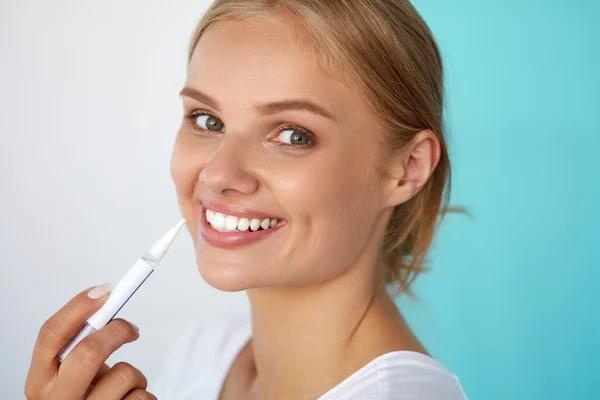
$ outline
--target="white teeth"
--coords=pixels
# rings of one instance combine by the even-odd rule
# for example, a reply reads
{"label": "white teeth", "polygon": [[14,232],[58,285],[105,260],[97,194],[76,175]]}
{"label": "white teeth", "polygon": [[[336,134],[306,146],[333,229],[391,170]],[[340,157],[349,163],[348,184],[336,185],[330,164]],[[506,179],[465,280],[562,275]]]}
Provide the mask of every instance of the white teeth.
{"label": "white teeth", "polygon": [[218,231],[223,232],[223,231],[225,227],[225,215],[220,213],[215,213],[212,217],[210,222],[213,228]]}
{"label": "white teeth", "polygon": [[260,225],[264,230],[268,229],[270,226],[270,220],[271,219],[267,218],[263,220],[262,221]]}
{"label": "white teeth", "polygon": [[257,218],[250,219],[248,218],[241,218],[212,211],[213,210],[206,209],[206,218],[209,224],[216,230],[220,232],[250,231],[256,231],[260,229],[266,230],[274,227],[280,222],[276,219],[272,219],[268,218],[261,220]]}
{"label": "white teeth", "polygon": [[215,214],[215,212],[211,210],[207,209],[206,211],[206,215],[207,221],[211,222]]}
{"label": "white teeth", "polygon": [[261,221],[258,219],[252,219],[250,222],[250,228],[252,231],[256,231],[260,228],[261,224]]}
{"label": "white teeth", "polygon": [[235,231],[237,228],[238,223],[240,219],[234,216],[226,216],[225,219],[225,231]]}
{"label": "white teeth", "polygon": [[246,231],[249,229],[250,225],[250,220],[246,218],[240,218],[237,228],[240,231]]}

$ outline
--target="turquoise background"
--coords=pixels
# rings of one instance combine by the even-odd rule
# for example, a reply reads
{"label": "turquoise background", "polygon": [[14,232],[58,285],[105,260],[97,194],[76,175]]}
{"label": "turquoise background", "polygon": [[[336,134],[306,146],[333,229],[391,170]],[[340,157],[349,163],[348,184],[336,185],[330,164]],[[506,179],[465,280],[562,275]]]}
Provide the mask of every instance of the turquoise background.
{"label": "turquoise background", "polygon": [[458,375],[470,400],[600,399],[600,379],[596,368],[600,355],[600,263],[599,258],[600,192],[598,180],[600,169],[600,1],[569,1],[413,0],[434,32],[445,58],[448,105],[448,122],[454,171],[452,203],[466,207],[474,218],[453,215],[446,218],[432,254],[431,272],[419,278],[415,287],[418,300],[401,299],[401,304],[413,326],[433,354]]}

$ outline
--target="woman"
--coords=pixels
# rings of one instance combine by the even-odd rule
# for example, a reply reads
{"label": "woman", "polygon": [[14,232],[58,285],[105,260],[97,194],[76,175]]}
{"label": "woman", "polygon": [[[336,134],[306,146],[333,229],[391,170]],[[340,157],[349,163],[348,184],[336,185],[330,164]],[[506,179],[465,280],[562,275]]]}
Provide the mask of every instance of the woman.
{"label": "woman", "polygon": [[[181,210],[194,240],[198,267],[203,278],[212,286],[225,291],[247,290],[252,317],[236,316],[198,324],[175,344],[154,387],[160,399],[466,399],[456,378],[431,357],[406,324],[386,288],[395,283],[405,291],[421,269],[447,196],[450,167],[442,126],[443,90],[441,57],[429,30],[408,0],[352,0],[217,0],[202,19],[191,42],[187,81],[182,91],[184,116],[173,152],[171,170]],[[28,399],[151,399],[143,374],[123,362],[110,368],[102,364],[117,347],[138,338],[134,326],[117,319],[79,344],[59,368],[53,358],[79,325],[106,300],[108,288],[103,286],[79,294],[43,326],[34,353],[26,389]]]}

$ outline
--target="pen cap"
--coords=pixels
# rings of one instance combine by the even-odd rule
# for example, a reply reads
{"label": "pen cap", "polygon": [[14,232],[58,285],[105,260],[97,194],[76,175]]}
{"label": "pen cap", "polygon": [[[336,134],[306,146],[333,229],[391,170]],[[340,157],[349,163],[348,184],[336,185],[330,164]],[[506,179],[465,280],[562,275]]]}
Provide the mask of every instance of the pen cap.
{"label": "pen cap", "polygon": [[150,248],[147,253],[154,259],[153,261],[157,263],[165,256],[169,249],[169,248],[177,236],[181,228],[185,223],[185,219],[182,219],[172,228]]}

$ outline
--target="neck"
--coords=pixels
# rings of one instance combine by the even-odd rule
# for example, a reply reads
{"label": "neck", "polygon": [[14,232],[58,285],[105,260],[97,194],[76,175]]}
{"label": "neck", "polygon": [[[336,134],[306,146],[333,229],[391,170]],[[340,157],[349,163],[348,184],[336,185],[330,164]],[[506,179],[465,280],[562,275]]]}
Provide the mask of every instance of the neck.
{"label": "neck", "polygon": [[367,277],[359,268],[352,268],[343,275],[321,284],[301,287],[281,287],[254,289],[248,291],[252,312],[252,351],[256,370],[255,391],[258,399],[271,399],[290,398],[290,393],[294,393],[294,398],[316,398],[323,394],[360,368],[379,355],[405,347],[414,338],[406,326],[393,302],[385,291],[377,290],[376,276]]}

